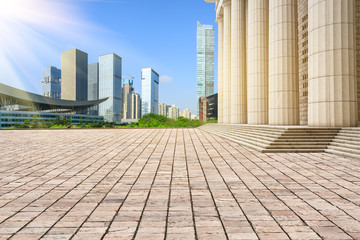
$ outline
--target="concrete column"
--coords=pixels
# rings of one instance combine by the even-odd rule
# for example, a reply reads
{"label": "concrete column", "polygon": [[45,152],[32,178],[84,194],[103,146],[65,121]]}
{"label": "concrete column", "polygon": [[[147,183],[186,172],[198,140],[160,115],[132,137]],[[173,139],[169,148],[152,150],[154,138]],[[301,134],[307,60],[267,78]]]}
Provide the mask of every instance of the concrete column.
{"label": "concrete column", "polygon": [[246,73],[246,31],[245,0],[232,0],[231,3],[231,90],[231,107],[230,111],[231,119],[231,123],[238,124],[247,124],[247,96]]}
{"label": "concrete column", "polygon": [[247,57],[248,61],[247,66],[248,105],[248,124],[268,124],[268,11],[269,9],[268,0],[248,0],[248,23],[247,27],[248,31],[248,48]]}
{"label": "concrete column", "polygon": [[274,0],[269,0],[269,124],[274,125],[298,125],[299,123],[298,69],[298,57],[297,34],[297,0],[288,0],[284,1]]}
{"label": "concrete column", "polygon": [[308,112],[309,126],[332,127],[336,127],[357,126],[356,88],[357,88],[355,69],[355,53],[356,49],[355,38],[355,0],[313,0],[308,2],[309,22],[309,103],[309,110]]}
{"label": "concrete column", "polygon": [[223,65],[223,120],[224,123],[230,123],[230,119],[231,95],[231,86],[230,88],[231,80],[231,0],[224,0],[223,5],[222,3],[223,9]]}
{"label": "concrete column", "polygon": [[224,97],[223,92],[223,20],[222,16],[221,16],[217,18],[218,26],[218,123],[223,123],[223,107],[224,109],[223,100]]}

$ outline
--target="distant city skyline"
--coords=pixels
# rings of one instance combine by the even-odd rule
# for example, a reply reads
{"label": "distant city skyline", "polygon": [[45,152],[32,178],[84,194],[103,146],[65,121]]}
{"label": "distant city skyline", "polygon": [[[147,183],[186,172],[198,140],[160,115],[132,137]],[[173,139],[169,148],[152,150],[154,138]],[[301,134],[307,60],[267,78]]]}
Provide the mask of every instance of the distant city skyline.
{"label": "distant city skyline", "polygon": [[[156,1],[139,0],[125,1],[55,0],[34,0],[33,5],[27,0],[17,0],[23,3],[9,9],[9,13],[15,10],[21,14],[6,14],[0,17],[0,22],[4,23],[5,31],[0,40],[0,76],[2,83],[32,92],[41,94],[41,71],[50,65],[61,69],[61,61],[60,54],[68,49],[77,48],[89,54],[88,63],[98,62],[97,56],[114,51],[124,59],[123,70],[123,75],[131,75],[135,76],[134,85],[135,89],[141,89],[141,69],[145,67],[152,67],[160,73],[160,92],[159,101],[177,105],[181,109],[189,108],[192,112],[196,113],[196,22],[209,23],[214,22],[214,5],[201,1],[191,1],[192,8],[188,8],[188,2]],[[156,18],[149,21],[146,16],[150,12],[159,12]],[[187,18],[183,17],[183,12],[187,12]]]}

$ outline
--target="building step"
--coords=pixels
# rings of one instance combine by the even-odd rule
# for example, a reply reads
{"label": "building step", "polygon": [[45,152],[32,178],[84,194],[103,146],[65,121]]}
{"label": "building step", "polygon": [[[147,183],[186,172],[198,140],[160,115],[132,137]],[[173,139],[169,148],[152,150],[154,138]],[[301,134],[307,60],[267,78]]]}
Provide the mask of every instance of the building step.
{"label": "building step", "polygon": [[328,149],[332,149],[340,152],[344,152],[352,154],[356,154],[360,155],[360,150],[344,147],[340,146],[330,145],[329,144]]}
{"label": "building step", "polygon": [[323,150],[329,145],[325,144],[327,145],[271,145],[266,147],[266,149],[323,149]]}
{"label": "building step", "polygon": [[327,141],[314,141],[310,142],[308,141],[304,142],[294,141],[285,141],[287,142],[282,141],[278,141],[270,142],[270,145],[278,146],[279,145],[287,145],[292,146],[292,145],[296,146],[301,145],[326,145],[326,146],[330,144],[331,140]]}
{"label": "building step", "polygon": [[339,139],[334,139],[331,143],[331,145],[338,146],[348,147],[351,148],[356,149],[360,149],[360,142],[354,141],[339,141]]}
{"label": "building step", "polygon": [[261,147],[267,147],[265,146],[269,145],[270,141],[267,141],[256,138],[249,138],[241,136],[236,136],[227,134],[223,134],[219,136],[225,136],[230,139],[232,139],[238,141],[243,141],[247,142],[252,143]]}
{"label": "building step", "polygon": [[345,135],[340,133],[334,138],[339,139],[347,140],[345,139],[347,139],[351,141],[355,141],[360,142],[360,137],[358,136]]}
{"label": "building step", "polygon": [[318,128],[296,127],[282,127],[262,126],[240,125],[212,124],[208,124],[200,127],[200,129],[214,134],[240,144],[246,147],[249,147],[262,152],[323,152],[340,129],[336,128]]}
{"label": "building step", "polygon": [[325,152],[334,154],[339,156],[352,158],[359,159],[360,159],[360,154],[356,154],[352,153],[344,152],[340,150],[340,151],[334,149],[330,149],[329,148],[325,149]]}
{"label": "building step", "polygon": [[317,135],[308,136],[302,135],[304,136],[297,136],[285,135],[287,136],[282,135],[281,137],[280,135],[278,139],[305,139],[303,140],[312,139],[332,139],[337,135],[331,135],[315,136]]}
{"label": "building step", "polygon": [[293,149],[290,148],[286,149],[266,149],[261,151],[261,152],[266,153],[301,153],[318,152],[324,152],[324,149]]}

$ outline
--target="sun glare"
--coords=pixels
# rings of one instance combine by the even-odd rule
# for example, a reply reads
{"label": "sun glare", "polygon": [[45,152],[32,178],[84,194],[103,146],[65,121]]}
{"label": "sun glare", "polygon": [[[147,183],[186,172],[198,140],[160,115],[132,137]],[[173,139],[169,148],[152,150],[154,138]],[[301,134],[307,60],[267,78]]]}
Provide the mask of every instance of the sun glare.
{"label": "sun glare", "polygon": [[35,86],[40,85],[33,78],[33,74],[29,74],[29,67],[23,66],[31,64],[39,73],[39,78],[41,78],[41,72],[42,68],[47,67],[39,61],[39,56],[43,54],[59,54],[59,49],[67,42],[80,39],[86,26],[79,15],[75,12],[76,6],[70,5],[71,1],[57,0],[0,0],[0,82],[11,85],[15,87],[24,87],[24,82],[31,83]]}

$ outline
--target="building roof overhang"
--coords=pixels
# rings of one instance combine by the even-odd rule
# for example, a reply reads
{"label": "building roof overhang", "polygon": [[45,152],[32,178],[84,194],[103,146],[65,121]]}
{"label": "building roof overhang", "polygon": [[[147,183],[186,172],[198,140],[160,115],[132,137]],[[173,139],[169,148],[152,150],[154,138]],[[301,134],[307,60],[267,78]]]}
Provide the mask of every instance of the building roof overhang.
{"label": "building roof overhang", "polygon": [[76,101],[59,99],[51,98],[32,93],[5,85],[0,83],[0,103],[4,100],[12,104],[16,104],[24,106],[37,110],[44,110],[65,109],[75,111],[89,108],[97,105],[107,100],[109,98],[104,98],[99,100],[85,101]]}

